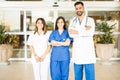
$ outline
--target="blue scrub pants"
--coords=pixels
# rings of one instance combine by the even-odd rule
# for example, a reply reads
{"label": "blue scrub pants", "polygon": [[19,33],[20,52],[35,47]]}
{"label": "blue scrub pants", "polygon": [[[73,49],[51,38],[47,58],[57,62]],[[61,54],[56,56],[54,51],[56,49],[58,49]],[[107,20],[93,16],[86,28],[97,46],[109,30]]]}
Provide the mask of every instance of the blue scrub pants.
{"label": "blue scrub pants", "polygon": [[70,61],[68,60],[64,60],[66,61],[51,61],[50,64],[50,71],[52,80],[68,80],[69,74],[69,65]]}
{"label": "blue scrub pants", "polygon": [[94,64],[75,64],[74,62],[74,70],[75,76],[75,80],[82,80],[83,78],[83,69],[85,69],[85,72],[86,80],[95,80],[95,73],[94,68]]}

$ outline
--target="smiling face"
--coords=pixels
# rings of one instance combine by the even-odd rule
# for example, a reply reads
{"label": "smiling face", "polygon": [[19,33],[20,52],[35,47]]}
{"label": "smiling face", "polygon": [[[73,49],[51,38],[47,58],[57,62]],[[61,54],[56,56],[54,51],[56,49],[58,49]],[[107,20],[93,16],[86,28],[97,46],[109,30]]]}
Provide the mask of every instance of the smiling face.
{"label": "smiling face", "polygon": [[75,11],[78,16],[82,16],[84,13],[84,6],[83,6],[80,4],[76,5],[75,6]]}
{"label": "smiling face", "polygon": [[47,31],[46,27],[46,23],[44,19],[45,18],[38,18],[35,23],[35,33],[39,31],[37,30],[42,31],[40,30],[44,31],[44,35]]}
{"label": "smiling face", "polygon": [[43,30],[43,25],[44,27],[42,20],[38,20],[36,24],[36,25],[38,29],[39,30]]}
{"label": "smiling face", "polygon": [[55,30],[61,29],[65,29],[66,31],[66,25],[64,17],[60,16],[56,19],[55,26]]}
{"label": "smiling face", "polygon": [[64,23],[63,19],[59,19],[57,23],[58,29],[63,29],[64,25]]}

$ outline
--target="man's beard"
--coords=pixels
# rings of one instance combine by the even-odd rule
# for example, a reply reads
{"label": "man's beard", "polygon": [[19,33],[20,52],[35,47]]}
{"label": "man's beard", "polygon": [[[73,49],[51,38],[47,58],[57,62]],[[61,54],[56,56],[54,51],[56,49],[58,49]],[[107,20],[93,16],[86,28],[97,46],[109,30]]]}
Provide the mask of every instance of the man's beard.
{"label": "man's beard", "polygon": [[79,11],[75,13],[79,16],[82,16],[84,12],[83,11]]}

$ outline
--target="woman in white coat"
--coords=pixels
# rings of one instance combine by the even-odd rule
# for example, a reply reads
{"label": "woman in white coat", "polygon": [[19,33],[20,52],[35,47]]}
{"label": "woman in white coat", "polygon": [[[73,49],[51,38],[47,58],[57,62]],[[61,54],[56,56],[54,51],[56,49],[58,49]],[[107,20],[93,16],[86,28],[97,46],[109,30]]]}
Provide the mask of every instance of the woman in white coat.
{"label": "woman in white coat", "polygon": [[74,63],[74,64],[75,80],[82,80],[83,76],[83,70],[85,67],[86,80],[95,80],[95,77],[94,64],[96,61],[96,59],[94,47],[93,37],[95,28],[95,25],[94,20],[86,15],[84,9],[84,4],[81,2],[76,2],[74,5],[77,16],[72,19],[70,23],[69,29],[70,37],[74,38],[73,39],[73,43],[72,56],[72,60]]}
{"label": "woman in white coat", "polygon": [[36,21],[35,31],[31,33],[28,39],[28,43],[30,50],[32,54],[32,60],[33,68],[34,76],[35,80],[48,80],[48,76],[49,62],[50,62],[49,60],[50,58],[48,53],[49,53],[51,47],[48,45],[48,42],[49,34],[47,33],[45,20],[42,18],[38,18]]}

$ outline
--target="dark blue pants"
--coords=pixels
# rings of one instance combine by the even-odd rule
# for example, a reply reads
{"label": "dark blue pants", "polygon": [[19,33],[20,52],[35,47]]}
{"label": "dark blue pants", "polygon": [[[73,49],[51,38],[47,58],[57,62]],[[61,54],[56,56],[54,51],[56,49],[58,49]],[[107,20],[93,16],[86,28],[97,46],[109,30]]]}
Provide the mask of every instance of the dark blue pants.
{"label": "dark blue pants", "polygon": [[50,64],[50,71],[52,80],[68,80],[69,74],[69,65],[70,61],[68,60],[64,61],[51,61]]}
{"label": "dark blue pants", "polygon": [[74,70],[75,76],[75,80],[82,80],[83,78],[83,69],[85,69],[85,72],[86,80],[95,80],[95,73],[94,68],[94,64],[74,64]]}

